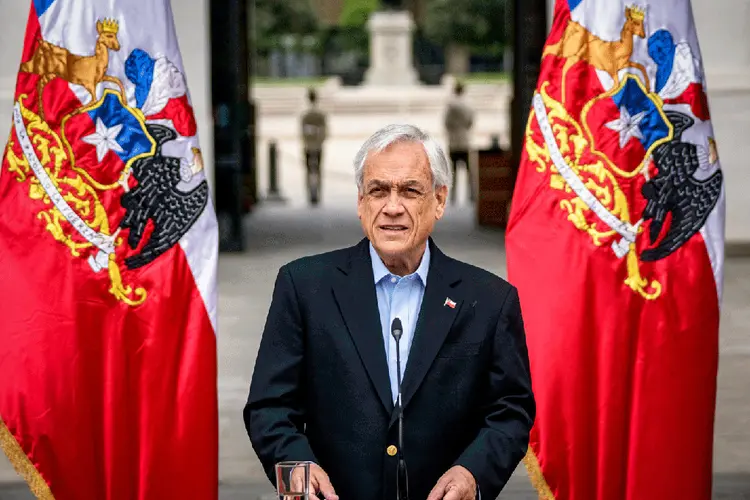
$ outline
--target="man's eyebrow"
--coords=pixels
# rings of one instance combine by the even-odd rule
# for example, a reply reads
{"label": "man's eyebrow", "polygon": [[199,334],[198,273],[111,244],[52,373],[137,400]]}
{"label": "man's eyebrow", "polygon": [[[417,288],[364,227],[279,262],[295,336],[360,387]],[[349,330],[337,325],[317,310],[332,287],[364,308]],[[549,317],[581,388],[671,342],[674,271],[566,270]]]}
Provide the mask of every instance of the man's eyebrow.
{"label": "man's eyebrow", "polygon": [[384,187],[391,186],[391,183],[387,181],[377,180],[372,180],[367,183],[367,187]]}
{"label": "man's eyebrow", "polygon": [[[370,180],[366,185],[366,189],[379,188],[391,188],[395,184],[391,181],[379,180]],[[421,181],[414,179],[410,179],[405,181],[396,183],[395,185],[400,188],[412,188],[416,187],[422,189],[427,189]]]}
{"label": "man's eyebrow", "polygon": [[424,186],[422,182],[417,180],[409,180],[399,184],[406,187],[419,187],[423,188]]}

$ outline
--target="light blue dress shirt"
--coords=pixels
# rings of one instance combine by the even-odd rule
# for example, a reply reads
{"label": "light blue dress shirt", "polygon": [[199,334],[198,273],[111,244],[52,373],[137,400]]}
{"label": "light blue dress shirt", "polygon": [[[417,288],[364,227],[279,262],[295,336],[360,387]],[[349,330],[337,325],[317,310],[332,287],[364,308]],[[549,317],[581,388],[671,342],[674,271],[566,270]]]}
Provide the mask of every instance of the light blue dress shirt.
{"label": "light blue dress shirt", "polygon": [[[396,343],[391,333],[391,327],[393,320],[397,317],[401,319],[403,331],[400,341],[401,373],[402,384],[407,361],[413,340],[416,326],[424,295],[430,262],[430,253],[429,244],[427,245],[420,264],[414,273],[402,277],[392,274],[381,260],[370,242],[370,253],[381,325],[390,380],[392,398],[395,405],[398,394]],[[481,495],[477,485],[477,498],[481,500]]]}
{"label": "light blue dress shirt", "polygon": [[392,274],[386,267],[370,243],[370,253],[385,350],[389,373],[392,397],[395,405],[398,393],[397,376],[397,348],[396,343],[391,334],[391,324],[395,318],[400,318],[403,328],[403,332],[400,341],[401,374],[402,382],[423,298],[426,285],[430,259],[429,245],[428,244],[419,266],[414,273],[402,277]]}

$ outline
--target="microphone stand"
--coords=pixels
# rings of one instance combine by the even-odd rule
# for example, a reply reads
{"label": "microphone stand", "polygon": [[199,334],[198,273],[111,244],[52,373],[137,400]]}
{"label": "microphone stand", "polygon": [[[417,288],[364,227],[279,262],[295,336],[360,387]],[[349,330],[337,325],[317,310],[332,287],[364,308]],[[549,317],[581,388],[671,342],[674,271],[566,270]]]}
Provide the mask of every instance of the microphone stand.
{"label": "microphone stand", "polygon": [[397,353],[397,380],[398,394],[397,398],[398,422],[398,453],[397,476],[397,500],[409,500],[408,487],[408,480],[407,469],[403,449],[403,416],[402,393],[402,387],[400,359],[400,339],[403,331],[402,324],[399,318],[395,318],[392,325],[392,335],[396,341]]}

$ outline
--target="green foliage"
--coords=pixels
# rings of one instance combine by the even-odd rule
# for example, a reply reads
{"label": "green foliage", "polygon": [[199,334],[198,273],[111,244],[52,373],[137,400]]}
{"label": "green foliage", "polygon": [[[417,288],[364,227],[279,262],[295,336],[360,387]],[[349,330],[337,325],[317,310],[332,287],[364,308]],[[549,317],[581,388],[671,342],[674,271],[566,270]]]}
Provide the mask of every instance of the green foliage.
{"label": "green foliage", "polygon": [[343,27],[355,27],[359,28],[364,27],[371,14],[378,9],[380,3],[379,0],[344,0],[341,14],[339,18],[339,25]]}
{"label": "green foliage", "polygon": [[488,53],[496,53],[509,43],[507,26],[508,6],[508,0],[427,0],[427,13],[424,25],[424,31],[427,38],[440,45],[456,44],[469,46],[481,52]]}
{"label": "green foliage", "polygon": [[256,47],[261,54],[266,53],[270,50],[282,46],[284,37],[290,35],[298,37],[304,35],[317,35],[319,28],[319,21],[309,0],[254,0],[254,31]]}

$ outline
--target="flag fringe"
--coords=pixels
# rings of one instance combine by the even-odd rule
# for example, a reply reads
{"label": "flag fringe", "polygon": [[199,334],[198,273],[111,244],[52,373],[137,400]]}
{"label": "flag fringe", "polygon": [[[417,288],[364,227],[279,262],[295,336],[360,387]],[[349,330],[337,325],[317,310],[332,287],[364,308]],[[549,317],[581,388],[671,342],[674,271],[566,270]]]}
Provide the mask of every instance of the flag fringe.
{"label": "flag fringe", "polygon": [[555,500],[555,497],[544,476],[537,457],[534,452],[531,446],[529,446],[527,453],[523,460],[532,485],[536,490],[539,496],[539,500]]}
{"label": "flag fringe", "polygon": [[39,500],[54,500],[54,497],[47,483],[44,479],[41,474],[32,463],[20,445],[0,417],[0,446],[18,474],[25,480],[31,491]]}

